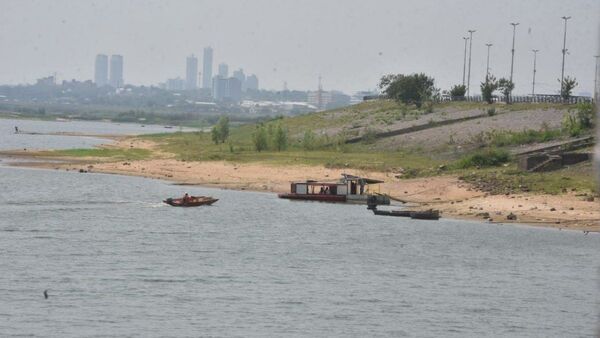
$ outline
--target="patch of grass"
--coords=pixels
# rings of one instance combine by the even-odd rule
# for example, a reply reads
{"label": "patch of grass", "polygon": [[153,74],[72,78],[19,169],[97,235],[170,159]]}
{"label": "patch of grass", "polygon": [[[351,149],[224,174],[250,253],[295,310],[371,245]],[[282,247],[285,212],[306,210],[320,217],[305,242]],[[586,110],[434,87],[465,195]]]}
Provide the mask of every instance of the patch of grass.
{"label": "patch of grass", "polygon": [[491,148],[484,150],[475,152],[464,157],[454,164],[455,168],[464,169],[474,167],[487,167],[498,166],[503,164],[509,162],[510,156],[508,152],[504,150],[500,149]]}
{"label": "patch of grass", "polygon": [[[332,168],[349,168],[386,171],[402,167],[409,167],[423,169],[438,166],[442,162],[411,151],[373,151],[366,145],[362,143],[352,144],[344,144],[340,139],[344,137],[343,133],[337,137],[318,140],[315,150],[308,151],[304,149],[301,139],[291,139],[287,151],[275,151],[273,147],[261,152],[256,152],[250,140],[244,140],[237,128],[233,128],[228,143],[215,145],[211,142],[209,133],[180,133],[148,135],[140,136],[158,142],[161,150],[175,154],[178,159],[188,161],[209,161],[222,160],[239,163],[250,162],[259,162],[274,165],[320,165]],[[230,151],[230,145],[234,148],[234,152]]]}
{"label": "patch of grass", "polygon": [[487,137],[490,141],[486,142],[491,146],[496,147],[501,147],[526,144],[547,142],[561,138],[563,136],[561,130],[552,130],[548,129],[536,130],[530,129],[518,132],[506,131],[497,131],[495,130],[487,133]]}
{"label": "patch of grass", "polygon": [[48,152],[43,152],[43,155],[48,156],[57,156],[80,157],[94,157],[109,158],[117,160],[140,160],[148,158],[151,154],[151,151],[146,149],[123,149],[101,148],[95,148],[93,149],[73,149],[59,150]]}
{"label": "patch of grass", "polygon": [[465,172],[459,177],[463,180],[472,184],[479,189],[494,194],[516,193],[523,192],[533,192],[553,194],[559,194],[565,191],[571,191],[574,189],[579,192],[593,192],[597,193],[597,184],[591,163],[583,163],[578,165],[551,172],[537,173],[524,172],[517,169],[515,164],[500,170],[496,168]]}

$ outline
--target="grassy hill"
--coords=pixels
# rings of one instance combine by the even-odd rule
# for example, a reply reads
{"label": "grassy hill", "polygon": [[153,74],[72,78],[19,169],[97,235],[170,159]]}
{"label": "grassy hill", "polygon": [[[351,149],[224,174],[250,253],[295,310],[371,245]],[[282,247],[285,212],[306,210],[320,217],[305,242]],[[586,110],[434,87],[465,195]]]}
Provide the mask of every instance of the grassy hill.
{"label": "grassy hill", "polygon": [[[593,187],[591,165],[586,164],[551,173],[541,174],[524,173],[517,171],[510,152],[532,145],[571,137],[560,128],[565,115],[577,108],[573,105],[551,104],[502,104],[490,105],[479,103],[444,103],[418,109],[391,101],[377,100],[339,109],[293,117],[276,118],[262,123],[270,140],[278,125],[287,130],[288,144],[284,151],[276,151],[272,142],[266,151],[256,152],[252,138],[259,125],[250,124],[232,128],[226,143],[213,144],[210,133],[179,133],[142,136],[159,143],[161,150],[175,154],[177,158],[187,161],[225,160],[235,162],[261,162],[277,165],[322,165],[328,167],[352,168],[394,172],[404,177],[450,174],[459,175],[473,182],[493,179],[501,185],[491,190],[497,192],[525,186],[527,190],[542,190],[554,192],[573,187],[589,189]],[[354,138],[357,142],[347,143]]]}

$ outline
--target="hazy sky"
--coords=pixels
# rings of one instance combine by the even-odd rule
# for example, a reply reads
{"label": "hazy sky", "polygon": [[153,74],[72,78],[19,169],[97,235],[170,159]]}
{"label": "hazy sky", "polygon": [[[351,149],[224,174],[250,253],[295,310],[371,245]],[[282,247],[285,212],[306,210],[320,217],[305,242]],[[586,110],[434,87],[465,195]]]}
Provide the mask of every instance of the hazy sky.
{"label": "hazy sky", "polygon": [[318,74],[322,75],[324,88],[350,92],[375,88],[382,74],[424,72],[435,77],[437,86],[444,89],[462,81],[464,43],[462,38],[469,29],[474,29],[471,76],[472,92],[479,92],[479,84],[485,76],[487,43],[493,43],[490,56],[491,72],[498,77],[508,77],[510,70],[510,56],[512,29],[508,22],[521,22],[517,29],[514,78],[517,93],[531,92],[533,48],[539,49],[536,93],[556,93],[559,85],[564,14],[569,16],[566,73],[575,76],[580,85],[575,92],[593,91],[594,56],[598,51],[600,7],[599,0],[543,0],[489,1],[485,0],[413,1],[254,0],[250,1],[143,1],[139,0],[99,1],[74,0],[68,1],[0,0],[0,83],[27,83],[56,72],[59,80],[92,79],[95,54],[123,54],[125,83],[154,84],[176,76],[184,77],[186,56],[193,53],[201,57],[203,46],[214,47],[214,69],[221,62],[229,63],[230,71],[242,67],[247,74],[256,72],[262,88],[281,89],[285,80],[291,89],[316,89]]}

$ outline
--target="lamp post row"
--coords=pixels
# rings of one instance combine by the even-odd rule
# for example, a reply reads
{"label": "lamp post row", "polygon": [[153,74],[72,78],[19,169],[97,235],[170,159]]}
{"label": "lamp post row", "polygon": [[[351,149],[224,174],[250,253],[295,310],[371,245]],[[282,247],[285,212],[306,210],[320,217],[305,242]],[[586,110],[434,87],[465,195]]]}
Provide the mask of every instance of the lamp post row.
{"label": "lamp post row", "polygon": [[[466,87],[467,97],[470,93],[470,84],[471,66],[472,48],[473,34],[477,30],[468,30],[469,36],[464,38],[463,76],[462,83],[465,87],[465,72],[467,72]],[[564,24],[561,73],[560,86],[561,84],[561,93],[564,80],[565,59],[568,49],[566,48],[567,34],[567,21],[572,18],[569,16],[563,16]],[[516,32],[516,27],[521,23],[515,22],[509,24],[513,26],[513,33],[511,53],[511,58],[510,81],[513,82],[515,46]],[[538,49],[533,49],[532,52],[534,53],[533,68],[532,95],[535,95],[535,79],[537,70],[536,67]],[[596,61],[594,77],[594,95],[598,95],[598,65],[600,54],[595,56]],[[488,48],[487,52],[486,81],[489,77],[489,69],[490,47],[494,45],[490,43],[485,44]],[[468,69],[467,68],[467,41],[469,44]]]}

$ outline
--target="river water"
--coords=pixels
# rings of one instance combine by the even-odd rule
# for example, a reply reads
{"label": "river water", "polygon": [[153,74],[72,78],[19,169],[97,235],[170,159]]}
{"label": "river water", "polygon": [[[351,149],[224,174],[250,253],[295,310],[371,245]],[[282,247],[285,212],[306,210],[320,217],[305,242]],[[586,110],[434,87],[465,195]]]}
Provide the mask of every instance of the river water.
{"label": "river water", "polygon": [[[453,220],[423,221],[371,215],[364,206],[299,202],[278,199],[274,194],[176,186],[164,181],[112,175],[0,167],[0,336],[65,337],[349,337],[485,337],[593,337],[598,319],[599,235],[577,232]],[[182,195],[186,191],[194,195],[210,195],[220,199],[213,207],[175,208],[160,203],[165,197]],[[49,299],[42,297],[47,288]]]}
{"label": "river water", "polygon": [[[81,148],[89,148],[107,142],[106,139],[95,137],[78,137],[63,135],[45,135],[43,134],[62,133],[77,133],[95,135],[128,135],[171,132],[182,130],[187,131],[195,130],[190,128],[167,128],[157,125],[147,125],[143,126],[138,124],[89,121],[61,121],[63,122],[16,119],[8,119],[0,118],[0,150],[26,149],[58,149]],[[15,127],[18,127],[20,134],[15,134]]]}

